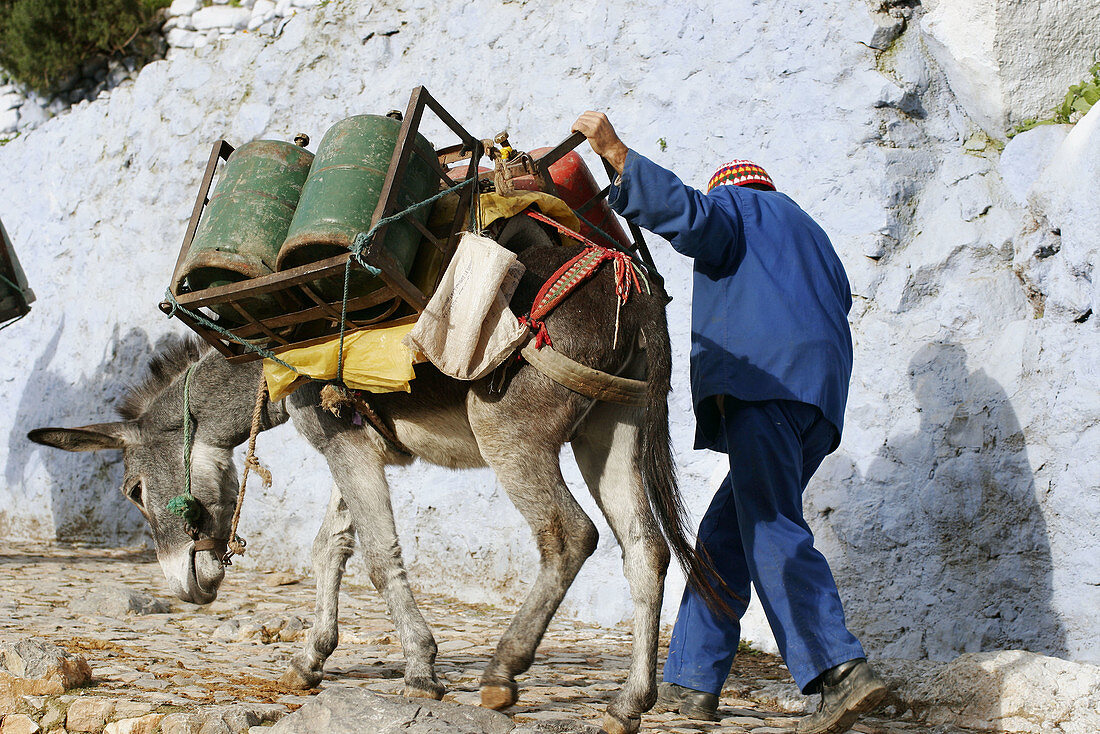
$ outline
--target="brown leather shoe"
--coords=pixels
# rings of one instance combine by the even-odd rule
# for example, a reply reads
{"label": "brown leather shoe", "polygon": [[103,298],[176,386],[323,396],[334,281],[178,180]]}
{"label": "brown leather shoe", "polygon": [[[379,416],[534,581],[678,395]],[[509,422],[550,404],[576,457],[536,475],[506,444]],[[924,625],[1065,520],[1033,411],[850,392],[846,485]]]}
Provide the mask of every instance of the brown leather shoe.
{"label": "brown leather shoe", "polygon": [[663,682],[659,684],[656,706],[662,710],[671,710],[693,719],[709,721],[718,720],[717,708],[719,699],[717,695],[688,688],[669,682]]}
{"label": "brown leather shoe", "polygon": [[796,729],[797,734],[838,734],[848,731],[860,715],[874,709],[885,697],[888,690],[886,685],[874,672],[864,658],[856,658],[828,670],[821,675],[817,684],[821,697],[817,711],[799,720]]}

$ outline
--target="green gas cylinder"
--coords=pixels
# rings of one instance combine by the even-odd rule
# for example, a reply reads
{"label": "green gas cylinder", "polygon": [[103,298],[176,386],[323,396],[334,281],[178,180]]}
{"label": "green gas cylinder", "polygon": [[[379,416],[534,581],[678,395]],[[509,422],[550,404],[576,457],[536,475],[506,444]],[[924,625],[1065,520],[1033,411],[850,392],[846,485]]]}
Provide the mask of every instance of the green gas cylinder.
{"label": "green gas cylinder", "polygon": [[[352,247],[357,234],[368,231],[396,145],[402,123],[394,118],[372,115],[359,115],[339,121],[327,131],[319,145],[286,239],[279,253],[276,268],[284,270],[344,253]],[[439,190],[439,181],[433,170],[420,156],[435,158],[433,145],[421,135],[415,135],[415,150],[410,156],[396,200],[395,211],[400,211],[433,195]],[[403,220],[388,226],[384,241],[385,248],[407,276],[414,261],[422,234],[413,226]],[[349,285],[349,298],[365,295],[383,284],[376,274],[355,269]],[[343,293],[343,276],[326,279],[315,286],[328,301],[341,300]],[[410,215],[422,223],[426,222],[429,211],[426,207]]]}
{"label": "green gas cylinder", "polygon": [[[256,140],[240,146],[228,158],[179,272],[178,286],[182,292],[195,291],[274,273],[279,249],[286,236],[313,158],[312,154],[295,144],[274,140]],[[283,310],[273,298],[264,296],[246,300],[241,305],[257,319],[272,316]],[[230,306],[219,306],[214,309],[225,323],[230,326],[245,323],[246,319]]]}

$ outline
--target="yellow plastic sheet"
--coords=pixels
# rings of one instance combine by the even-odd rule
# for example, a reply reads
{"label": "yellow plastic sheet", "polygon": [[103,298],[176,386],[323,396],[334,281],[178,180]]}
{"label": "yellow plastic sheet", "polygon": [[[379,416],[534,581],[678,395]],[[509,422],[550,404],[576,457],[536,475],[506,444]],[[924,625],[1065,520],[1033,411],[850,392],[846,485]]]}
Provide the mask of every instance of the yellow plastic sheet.
{"label": "yellow plastic sheet", "polygon": [[[498,219],[517,215],[529,206],[535,204],[543,214],[576,231],[580,229],[580,221],[570,208],[562,199],[543,192],[527,191],[517,191],[513,196],[505,196],[495,193],[485,193],[480,196],[481,226],[486,227]],[[432,215],[432,225],[442,225],[453,220],[458,196],[447,196],[434,207]],[[573,244],[574,240],[568,240],[569,244]]]}
{"label": "yellow plastic sheet", "polygon": [[[402,344],[402,340],[415,324],[411,322],[393,326],[359,331],[345,335],[344,347],[343,381],[349,387],[376,393],[400,391],[410,392],[410,382],[415,376],[413,364],[423,360],[415,352]],[[307,382],[307,378],[324,379],[336,379],[339,362],[339,335],[319,344],[290,350],[279,354],[279,358],[295,367],[301,375],[269,359],[264,359],[264,373],[271,401],[279,401]]]}

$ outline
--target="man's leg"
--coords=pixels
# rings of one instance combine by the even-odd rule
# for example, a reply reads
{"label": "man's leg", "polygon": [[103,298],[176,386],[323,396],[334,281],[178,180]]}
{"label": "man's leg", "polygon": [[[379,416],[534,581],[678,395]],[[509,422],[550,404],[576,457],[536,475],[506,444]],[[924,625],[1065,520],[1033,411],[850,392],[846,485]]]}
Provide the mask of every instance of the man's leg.
{"label": "man's leg", "polygon": [[710,609],[691,585],[685,589],[670,641],[669,653],[663,671],[663,680],[686,688],[718,695],[730,670],[740,637],[739,617],[744,613],[750,594],[749,572],[739,534],[735,503],[732,497],[731,478],[727,475],[699,525],[697,548],[708,555],[715,570],[730,590],[742,598],[742,602],[723,592],[723,598],[737,616],[731,617]]}
{"label": "man's leg", "polygon": [[847,629],[837,588],[826,559],[813,547],[813,535],[803,517],[802,490],[831,445],[831,429],[814,406],[788,401],[749,403],[726,400],[723,426],[731,465],[732,493],[747,566],[780,650],[793,678],[804,692],[824,672],[850,660],[865,657],[860,643]]}

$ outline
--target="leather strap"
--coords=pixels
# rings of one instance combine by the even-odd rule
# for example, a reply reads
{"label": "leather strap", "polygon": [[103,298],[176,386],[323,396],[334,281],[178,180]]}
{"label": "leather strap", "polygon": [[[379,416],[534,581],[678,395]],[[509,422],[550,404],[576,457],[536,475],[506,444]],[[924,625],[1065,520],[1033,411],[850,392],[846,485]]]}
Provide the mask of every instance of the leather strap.
{"label": "leather strap", "polygon": [[226,555],[228,551],[227,539],[201,538],[193,542],[194,551],[214,551],[219,559],[223,559]]}
{"label": "leather strap", "polygon": [[645,406],[646,388],[646,381],[620,377],[591,368],[567,357],[548,345],[538,349],[529,341],[520,351],[524,359],[536,369],[560,384],[573,391],[593,399],[636,407]]}

